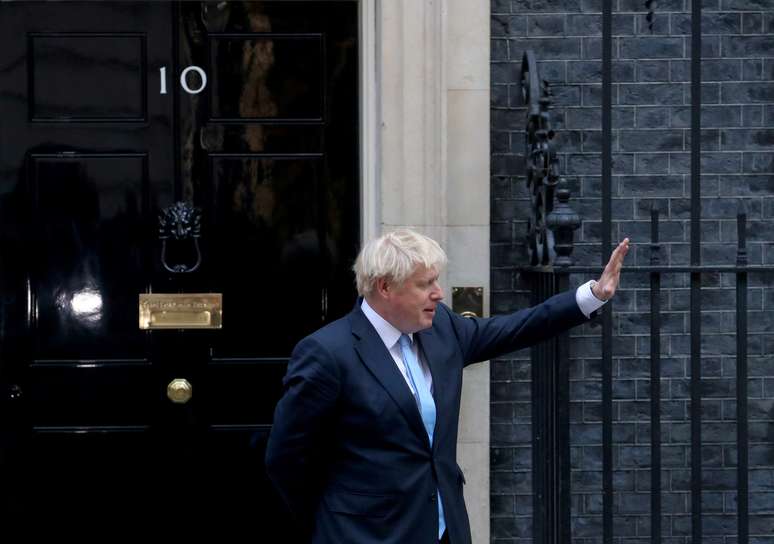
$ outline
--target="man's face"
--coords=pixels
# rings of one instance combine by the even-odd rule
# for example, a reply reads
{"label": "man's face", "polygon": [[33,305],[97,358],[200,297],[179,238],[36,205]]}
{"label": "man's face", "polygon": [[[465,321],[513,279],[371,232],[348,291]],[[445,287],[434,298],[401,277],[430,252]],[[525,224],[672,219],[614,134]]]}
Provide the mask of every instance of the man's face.
{"label": "man's face", "polygon": [[427,268],[421,265],[401,284],[389,286],[386,301],[390,317],[389,321],[400,330],[405,333],[413,333],[431,327],[435,313],[437,303],[443,299],[443,292],[438,282],[439,274],[434,268]]}

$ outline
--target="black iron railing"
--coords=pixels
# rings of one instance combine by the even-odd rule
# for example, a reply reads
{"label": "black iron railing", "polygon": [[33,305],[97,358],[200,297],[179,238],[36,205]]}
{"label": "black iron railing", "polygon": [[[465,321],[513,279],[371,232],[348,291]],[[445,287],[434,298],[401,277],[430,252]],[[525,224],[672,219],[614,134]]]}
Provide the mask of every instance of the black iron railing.
{"label": "black iron railing", "polygon": [[[691,542],[702,543],[702,378],[701,357],[702,273],[727,274],[735,276],[736,310],[737,512],[737,544],[749,544],[749,515],[747,349],[747,308],[748,274],[774,272],[774,266],[749,265],[747,257],[747,221],[745,212],[738,213],[736,263],[732,265],[702,265],[701,260],[701,2],[692,2],[691,33],[691,90],[690,257],[688,265],[670,265],[660,260],[659,212],[655,208],[651,214],[650,264],[645,266],[626,265],[623,274],[646,274],[650,281],[650,463],[650,541],[660,544],[662,527],[661,436],[660,402],[662,322],[661,291],[663,277],[678,274],[689,275],[690,293],[690,488]],[[528,277],[534,304],[568,288],[571,273],[599,275],[612,250],[612,47],[612,1],[602,1],[602,81],[601,266],[576,266],[572,260],[573,234],[581,222],[570,206],[570,194],[559,174],[550,113],[551,95],[549,85],[539,79],[535,55],[529,50],[522,60],[521,81],[527,110],[525,162],[527,182],[532,208],[527,237],[530,264],[519,268]],[[567,544],[572,540],[570,512],[569,374],[570,342],[567,334],[532,349],[532,405],[534,542],[540,544]],[[613,300],[602,310],[602,544],[613,544],[613,320]],[[654,3],[648,2],[650,30],[654,20]]]}

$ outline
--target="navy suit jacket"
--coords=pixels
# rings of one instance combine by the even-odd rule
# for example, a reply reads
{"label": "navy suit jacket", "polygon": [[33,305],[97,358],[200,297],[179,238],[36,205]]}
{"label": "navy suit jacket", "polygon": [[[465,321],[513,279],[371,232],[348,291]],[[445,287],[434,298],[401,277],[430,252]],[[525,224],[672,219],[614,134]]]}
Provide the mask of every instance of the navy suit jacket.
{"label": "navy suit jacket", "polygon": [[433,394],[438,412],[432,448],[412,393],[382,340],[360,309],[360,300],[352,312],[303,339],[293,351],[284,381],[284,394],[276,408],[266,454],[266,465],[269,477],[301,524],[306,524],[312,544],[432,544],[438,541],[437,490],[441,492],[450,544],[471,544],[470,528],[463,498],[464,475],[455,461],[463,368],[468,364],[491,359],[549,338],[585,321],[572,291],[559,294],[536,306],[508,315],[485,318],[463,318],[439,303],[432,327],[414,334],[432,373]]}

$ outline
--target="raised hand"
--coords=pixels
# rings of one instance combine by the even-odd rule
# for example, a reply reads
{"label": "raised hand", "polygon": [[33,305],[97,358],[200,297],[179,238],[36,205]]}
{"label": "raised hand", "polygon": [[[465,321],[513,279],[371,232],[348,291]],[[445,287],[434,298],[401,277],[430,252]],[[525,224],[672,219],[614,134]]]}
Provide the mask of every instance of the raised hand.
{"label": "raised hand", "polygon": [[625,238],[616,248],[612,253],[610,259],[596,284],[592,288],[593,295],[602,300],[607,300],[613,297],[619,284],[620,278],[620,273],[624,259],[629,249],[629,239]]}

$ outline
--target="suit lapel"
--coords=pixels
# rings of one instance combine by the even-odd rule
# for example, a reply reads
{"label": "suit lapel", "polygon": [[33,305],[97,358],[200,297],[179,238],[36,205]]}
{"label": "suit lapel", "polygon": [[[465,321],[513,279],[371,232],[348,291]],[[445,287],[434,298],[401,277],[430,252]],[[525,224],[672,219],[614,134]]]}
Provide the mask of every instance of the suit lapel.
{"label": "suit lapel", "polygon": [[426,432],[415,400],[404,378],[397,367],[387,348],[371,324],[360,309],[359,304],[350,315],[350,320],[352,324],[352,331],[355,338],[355,348],[364,364],[376,378],[399,407],[412,429],[421,436],[429,449],[429,440]]}

